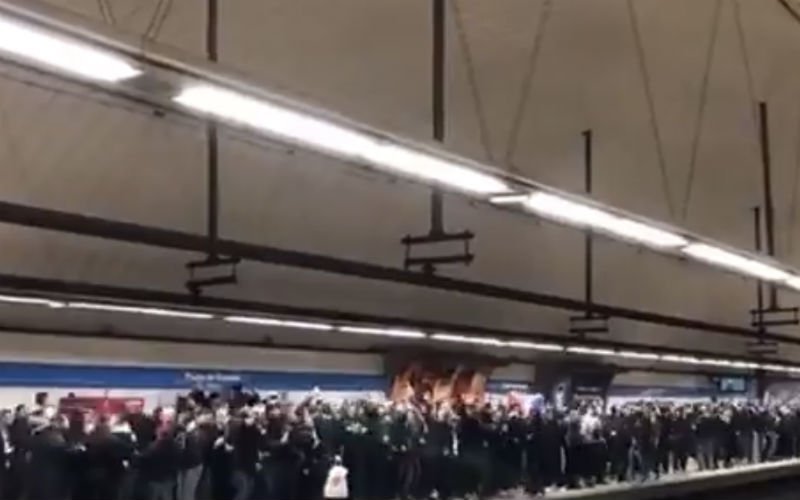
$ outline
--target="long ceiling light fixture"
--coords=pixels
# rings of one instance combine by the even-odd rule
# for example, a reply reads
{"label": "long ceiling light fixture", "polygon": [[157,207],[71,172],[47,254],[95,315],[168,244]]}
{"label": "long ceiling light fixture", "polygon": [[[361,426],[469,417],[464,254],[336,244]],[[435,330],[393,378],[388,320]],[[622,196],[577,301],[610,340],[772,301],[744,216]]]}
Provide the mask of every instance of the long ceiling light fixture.
{"label": "long ceiling light fixture", "polygon": [[614,356],[615,351],[611,349],[599,348],[588,347],[582,346],[569,346],[566,350],[567,352],[577,354],[591,355],[602,356]]}
{"label": "long ceiling light fixture", "polygon": [[623,239],[659,248],[673,248],[685,246],[689,243],[687,239],[677,234],[640,222],[627,218],[618,216],[598,208],[576,202],[560,196],[544,192],[538,192],[529,196],[523,203],[524,207],[544,217],[570,225],[578,226],[593,230],[598,230]]}
{"label": "long ceiling light fixture", "polygon": [[789,280],[793,280],[789,274],[785,271],[776,267],[754,259],[742,256],[730,251],[702,243],[694,243],[682,249],[683,252],[699,260],[759,279],[770,281],[783,281],[789,284]]}
{"label": "long ceiling light fixture", "polygon": [[0,302],[5,303],[19,305],[44,306],[51,308],[63,308],[66,304],[62,301],[52,300],[43,298],[11,295],[0,295]]}
{"label": "long ceiling light fixture", "polygon": [[337,330],[344,333],[381,336],[397,338],[422,339],[427,337],[426,333],[416,330],[412,330],[392,328],[369,327],[355,326],[341,326],[337,328]]}
{"label": "long ceiling light fixture", "polygon": [[552,343],[544,343],[524,341],[508,341],[507,346],[514,349],[535,350],[540,351],[561,352],[565,350],[565,347],[561,345]]}
{"label": "long ceiling light fixture", "polygon": [[624,351],[618,351],[614,354],[621,358],[631,359],[638,360],[651,360],[656,361],[661,359],[660,354],[645,352],[628,351],[622,350]]}
{"label": "long ceiling light fixture", "polygon": [[117,82],[138,76],[141,72],[129,63],[125,58],[79,41],[30,24],[18,22],[0,17],[0,51],[22,61],[30,61],[84,78],[106,82]]}
{"label": "long ceiling light fixture", "polygon": [[84,302],[67,302],[66,306],[72,309],[137,314],[164,317],[168,317],[184,319],[197,319],[206,320],[213,319],[214,315],[209,313],[150,307],[143,307],[122,305],[106,303]]}
{"label": "long ceiling light fixture", "polygon": [[507,347],[508,343],[497,338],[485,337],[467,336],[454,334],[440,333],[432,334],[430,338],[434,340],[447,342],[478,345],[496,347]]}
{"label": "long ceiling light fixture", "polygon": [[320,322],[293,320],[247,316],[226,316],[222,319],[227,322],[261,326],[268,326],[292,328],[310,330],[329,331],[334,330],[334,326],[329,324]]}
{"label": "long ceiling light fixture", "polygon": [[250,127],[272,136],[338,156],[350,161],[366,162],[374,166],[474,194],[490,194],[508,191],[508,187],[500,178],[477,171],[466,165],[386,141],[381,138],[302,113],[281,104],[251,97],[226,89],[204,85],[188,87],[175,97],[174,101],[186,107],[225,120]]}

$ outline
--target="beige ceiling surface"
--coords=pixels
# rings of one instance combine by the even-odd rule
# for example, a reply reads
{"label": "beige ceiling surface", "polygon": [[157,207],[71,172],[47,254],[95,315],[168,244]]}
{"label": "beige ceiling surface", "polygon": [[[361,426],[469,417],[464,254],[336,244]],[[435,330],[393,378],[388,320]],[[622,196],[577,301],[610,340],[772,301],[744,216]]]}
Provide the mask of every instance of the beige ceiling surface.
{"label": "beige ceiling surface", "polygon": [[[595,131],[595,194],[598,199],[747,248],[752,248],[752,207],[761,202],[762,191],[754,101],[768,101],[771,117],[778,257],[800,266],[797,195],[800,136],[800,25],[774,0],[448,0],[447,147],[570,191],[580,191],[583,180],[581,130]],[[6,66],[0,66],[0,198],[194,232],[205,230],[204,129],[173,117],[156,117],[150,111]],[[391,131],[426,140],[430,134],[430,3],[426,0],[238,0],[220,2],[220,62],[257,82]],[[361,172],[319,156],[250,144],[226,133],[221,145],[221,230],[225,237],[400,267],[400,237],[427,229],[428,193],[424,188]],[[558,333],[566,330],[568,313],[538,307],[247,263],[239,286],[214,293],[228,296]],[[447,199],[447,226],[477,232],[477,262],[467,269],[446,269],[443,274],[579,298],[582,290],[582,235],[578,232]],[[603,240],[597,246],[597,301],[744,326],[753,300],[753,282]],[[0,225],[1,271],[180,291],[187,255]],[[205,16],[203,2],[180,0],[49,0],[52,4],[195,55],[203,54]],[[742,352],[744,340],[613,320],[611,338],[658,344]],[[787,293],[781,298],[786,305],[800,304],[800,296]]]}

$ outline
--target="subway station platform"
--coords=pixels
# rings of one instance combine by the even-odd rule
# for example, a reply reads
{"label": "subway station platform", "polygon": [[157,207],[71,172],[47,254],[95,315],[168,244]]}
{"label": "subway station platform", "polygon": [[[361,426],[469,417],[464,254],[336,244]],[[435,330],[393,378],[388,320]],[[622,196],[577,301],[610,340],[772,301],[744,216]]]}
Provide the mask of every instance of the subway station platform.
{"label": "subway station platform", "polygon": [[611,500],[648,500],[682,498],[699,494],[710,495],[715,491],[728,491],[733,488],[748,487],[759,484],[795,478],[800,478],[800,459],[795,459],[769,463],[743,466],[730,469],[667,475],[658,480],[652,480],[641,483],[627,483],[606,485],[578,490],[552,492],[547,494],[544,498],[561,500],[574,499]]}

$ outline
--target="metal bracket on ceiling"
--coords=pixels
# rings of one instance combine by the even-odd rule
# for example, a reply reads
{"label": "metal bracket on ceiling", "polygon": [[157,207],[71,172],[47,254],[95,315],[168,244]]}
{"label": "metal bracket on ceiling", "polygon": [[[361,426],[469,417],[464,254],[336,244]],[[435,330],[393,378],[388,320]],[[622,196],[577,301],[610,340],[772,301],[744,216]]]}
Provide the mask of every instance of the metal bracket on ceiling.
{"label": "metal bracket on ceiling", "polygon": [[577,316],[573,316],[568,319],[570,323],[569,332],[574,335],[578,336],[582,338],[589,334],[609,334],[609,316],[592,313],[586,313],[585,315]]}
{"label": "metal bracket on ceiling", "polygon": [[[435,274],[437,266],[455,264],[470,265],[475,257],[471,250],[471,243],[475,236],[470,230],[453,233],[432,230],[428,235],[416,236],[407,235],[401,240],[405,247],[405,254],[404,265],[405,269],[420,269],[427,274]],[[458,253],[418,256],[413,255],[413,249],[417,247],[428,247],[444,243],[462,243],[462,251]]]}
{"label": "metal bracket on ceiling", "polygon": [[768,356],[777,355],[779,351],[779,347],[777,342],[760,339],[759,340],[748,342],[747,347],[748,353],[755,356]]}
{"label": "metal bracket on ceiling", "polygon": [[[769,283],[759,280],[756,284],[756,307],[750,310],[751,324],[757,331],[757,336],[755,340],[748,343],[748,352],[758,356],[778,354],[778,346],[776,342],[765,339],[764,335],[768,327],[781,326],[792,326],[800,324],[800,313],[798,307],[782,307],[779,300],[778,289],[773,283]],[[759,132],[759,140],[762,164],[763,188],[764,195],[763,206],[753,207],[755,250],[760,253],[765,239],[766,253],[774,259],[776,253],[773,194],[772,189],[771,155],[768,108],[766,102],[760,102],[758,106]],[[762,215],[765,226],[762,232]]]}
{"label": "metal bracket on ceiling", "polygon": [[750,310],[751,320],[751,326],[760,329],[772,326],[792,326],[800,324],[800,308],[796,307],[776,307],[774,308],[768,307],[766,308],[758,308]]}
{"label": "metal bracket on ceiling", "polygon": [[[475,257],[469,246],[476,235],[468,230],[448,234],[444,227],[444,196],[440,189],[434,188],[431,195],[430,216],[430,228],[428,234],[416,236],[407,235],[401,240],[405,247],[404,269],[420,269],[424,274],[432,275],[436,273],[438,266],[455,264],[470,265]],[[446,7],[445,0],[433,0],[432,5],[432,93],[431,97],[433,138],[438,142],[445,142],[445,100],[446,40]],[[413,248],[429,247],[446,243],[459,243],[463,245],[461,252],[436,255],[413,256]]]}
{"label": "metal bracket on ceiling", "polygon": [[186,264],[186,267],[189,272],[189,278],[185,284],[186,287],[193,296],[200,296],[206,288],[216,286],[238,284],[237,267],[241,260],[239,257],[222,257],[215,255],[210,255],[201,261],[193,261]]}
{"label": "metal bracket on ceiling", "polygon": [[[585,302],[588,307],[587,311],[581,316],[573,316],[569,318],[570,324],[569,332],[583,339],[588,334],[609,334],[609,316],[592,312],[591,307],[594,301],[594,253],[593,248],[594,236],[591,231],[586,231],[584,238],[584,294]],[[582,132],[584,143],[585,190],[588,195],[592,194],[593,151],[593,133],[590,129]]]}

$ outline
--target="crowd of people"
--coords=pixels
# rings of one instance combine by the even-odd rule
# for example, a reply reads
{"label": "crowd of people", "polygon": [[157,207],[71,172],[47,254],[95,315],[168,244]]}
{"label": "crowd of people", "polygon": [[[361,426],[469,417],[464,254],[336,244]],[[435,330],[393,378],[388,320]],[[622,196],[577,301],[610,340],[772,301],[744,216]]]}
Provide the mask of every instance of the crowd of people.
{"label": "crowd of people", "polygon": [[800,456],[800,410],[785,407],[723,402],[702,404],[632,403],[603,410],[599,402],[583,402],[563,410],[540,404],[527,409],[518,404],[387,403],[362,400],[331,403],[315,392],[301,403],[289,404],[273,394],[264,399],[236,388],[225,398],[197,390],[178,400],[175,406],[144,412],[107,415],[59,409],[43,404],[3,412],[0,428],[0,496],[5,500],[312,500],[326,498],[349,498],[357,500],[488,498],[523,489],[534,496],[554,488],[589,487],[611,481],[642,481],[696,467],[705,470]]}

